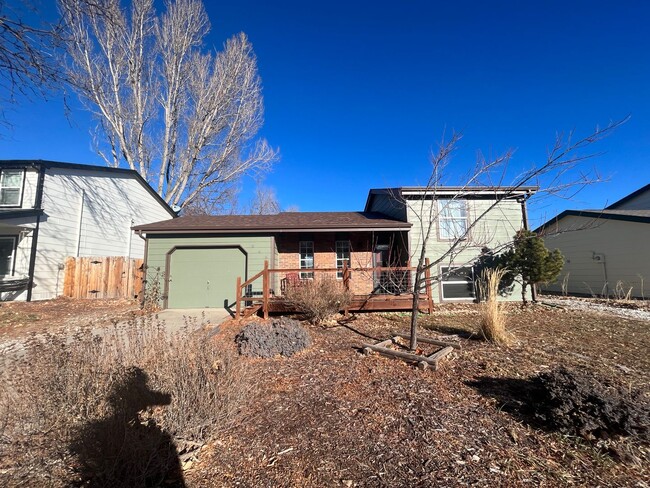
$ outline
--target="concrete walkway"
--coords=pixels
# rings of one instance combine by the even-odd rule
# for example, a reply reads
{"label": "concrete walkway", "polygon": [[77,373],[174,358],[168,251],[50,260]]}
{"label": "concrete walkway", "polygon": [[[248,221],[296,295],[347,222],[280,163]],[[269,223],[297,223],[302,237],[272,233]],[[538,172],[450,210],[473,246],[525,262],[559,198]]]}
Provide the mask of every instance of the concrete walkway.
{"label": "concrete walkway", "polygon": [[187,325],[190,329],[197,328],[201,328],[209,325],[214,326],[218,325],[225,320],[231,317],[229,313],[224,308],[208,308],[204,309],[166,309],[156,314],[159,320],[164,321],[167,332],[174,333]]}

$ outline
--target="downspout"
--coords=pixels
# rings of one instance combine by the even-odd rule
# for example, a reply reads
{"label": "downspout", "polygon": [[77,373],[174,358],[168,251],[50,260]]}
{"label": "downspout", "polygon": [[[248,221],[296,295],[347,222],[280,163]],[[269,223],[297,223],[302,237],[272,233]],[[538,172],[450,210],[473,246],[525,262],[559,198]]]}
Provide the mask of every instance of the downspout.
{"label": "downspout", "polygon": [[136,233],[140,238],[144,240],[144,247],[143,270],[144,276],[142,293],[140,299],[140,306],[142,307],[144,306],[146,290],[148,271],[147,273],[148,266],[147,268],[148,248],[148,240],[142,235],[142,231],[140,230],[136,231]]}
{"label": "downspout", "polygon": [[79,217],[78,222],[78,232],[77,245],[76,256],[78,257],[80,256],[80,252],[82,233],[83,215],[84,211],[85,195],[86,195],[85,190],[82,190],[81,196],[80,209]]}
{"label": "downspout", "polygon": [[[27,294],[26,301],[31,301],[32,297],[32,291],[34,283],[34,276],[36,259],[38,238],[41,218],[41,213],[36,214],[36,223],[34,231],[32,235],[32,246],[30,256],[28,275],[29,279],[27,290]],[[39,172],[36,195],[36,200],[33,208],[42,210],[42,205],[45,171],[45,167],[41,165],[39,168]]]}
{"label": "downspout", "polygon": [[[529,230],[528,214],[527,209],[526,203],[528,199],[532,196],[532,194],[529,189],[526,195],[518,198],[518,202],[519,202],[521,206],[522,216],[522,224],[524,230]],[[531,288],[531,298],[533,302],[537,302],[537,292],[536,285],[532,283]]]}

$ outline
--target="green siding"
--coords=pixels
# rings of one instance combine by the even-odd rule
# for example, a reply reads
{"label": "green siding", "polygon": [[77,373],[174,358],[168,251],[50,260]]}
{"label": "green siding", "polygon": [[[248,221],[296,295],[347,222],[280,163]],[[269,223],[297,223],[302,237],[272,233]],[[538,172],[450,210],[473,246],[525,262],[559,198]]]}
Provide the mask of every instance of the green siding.
{"label": "green siding", "polygon": [[[431,271],[432,276],[439,275],[442,266],[462,266],[474,262],[480,254],[483,247],[495,249],[512,241],[514,234],[523,226],[521,205],[514,200],[503,200],[490,210],[490,206],[494,204],[493,200],[472,199],[466,198],[469,223],[480,219],[469,233],[468,238],[459,245],[453,255],[453,262],[448,258]],[[437,200],[424,202],[414,201],[407,208],[407,220],[413,225],[409,234],[409,240],[412,264],[416,265],[421,247],[422,237],[428,226],[426,216],[431,215],[437,216],[438,210],[429,208],[431,204],[437,205]],[[434,221],[430,237],[427,243],[426,255],[433,262],[448,251],[453,242],[439,237],[438,221]],[[434,281],[432,285],[433,300],[437,302],[442,301],[442,294],[438,283]],[[521,300],[521,294],[520,287],[516,284],[514,292],[508,296],[505,300]],[[421,220],[415,211],[426,217]]]}
{"label": "green siding", "polygon": [[[164,280],[167,275],[166,264],[167,254],[174,248],[222,246],[239,246],[247,253],[247,270],[241,277],[243,281],[264,269],[264,260],[269,260],[270,265],[273,265],[273,254],[272,250],[273,242],[272,236],[231,235],[214,237],[210,236],[194,236],[188,235],[159,237],[151,234],[147,239],[148,243],[147,254],[147,279],[150,284],[155,282],[157,275],[161,293],[164,288]],[[219,283],[219,286],[232,287],[233,295],[236,287],[236,276],[231,283]],[[262,291],[262,285],[261,278],[253,284],[253,291]],[[226,275],[221,281],[230,281],[230,277]],[[235,264],[235,269],[239,266]]]}

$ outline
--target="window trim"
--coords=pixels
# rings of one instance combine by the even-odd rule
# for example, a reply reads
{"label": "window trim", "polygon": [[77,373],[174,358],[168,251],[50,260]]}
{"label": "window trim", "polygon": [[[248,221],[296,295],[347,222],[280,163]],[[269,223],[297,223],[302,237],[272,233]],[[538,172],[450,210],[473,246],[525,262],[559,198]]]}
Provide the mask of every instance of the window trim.
{"label": "window trim", "polygon": [[25,183],[25,170],[20,168],[2,168],[0,171],[0,194],[3,188],[2,184],[3,180],[2,179],[3,174],[8,171],[19,172],[21,173],[21,181],[18,187],[6,187],[9,189],[19,189],[19,196],[17,204],[4,204],[0,203],[0,207],[5,208],[20,208],[22,207],[24,191]]}
{"label": "window trim", "polygon": [[[298,255],[299,263],[299,269],[315,269],[315,261],[314,240],[300,240],[299,243]],[[303,253],[303,245],[308,245],[307,248],[311,248],[311,267],[303,266],[307,259],[303,259],[302,255]],[[314,272],[304,272],[300,271],[300,279],[314,279]]]}
{"label": "window trim", "polygon": [[[349,269],[351,262],[351,244],[349,239],[343,240],[335,240],[335,268],[343,270],[343,262],[347,261]],[[343,244],[347,245],[347,258],[343,257],[339,257],[339,244]],[[340,280],[343,276],[342,271],[336,271],[336,278]]]}
{"label": "window trim", "polygon": [[10,259],[9,264],[8,274],[0,274],[0,277],[11,277],[15,276],[15,270],[17,250],[17,244],[18,240],[17,236],[7,235],[0,236],[0,241],[5,240],[12,240],[12,251]]}
{"label": "window trim", "polygon": [[[439,269],[440,273],[440,277],[439,281],[440,285],[440,296],[442,301],[476,301],[476,295],[474,275],[474,267],[469,265],[463,266],[449,266],[441,265]],[[444,292],[444,284],[463,284],[467,285],[471,284],[471,287],[473,296],[469,297],[454,297],[446,298]],[[466,268],[471,270],[471,277],[467,280],[445,280],[443,275],[453,269],[458,269],[460,268]],[[447,269],[446,272],[443,270]]]}
{"label": "window trim", "polygon": [[[469,209],[466,199],[452,198],[440,198],[436,200],[438,207],[437,218],[438,240],[443,241],[453,241],[461,237],[447,236],[443,236],[443,226],[442,224],[443,220],[449,221],[460,221],[462,217],[456,217],[458,218],[443,216],[443,212],[449,208],[449,204],[452,203],[457,202],[463,205],[465,225],[464,233],[467,233],[469,226]],[[466,239],[469,235],[465,235],[462,240]]]}

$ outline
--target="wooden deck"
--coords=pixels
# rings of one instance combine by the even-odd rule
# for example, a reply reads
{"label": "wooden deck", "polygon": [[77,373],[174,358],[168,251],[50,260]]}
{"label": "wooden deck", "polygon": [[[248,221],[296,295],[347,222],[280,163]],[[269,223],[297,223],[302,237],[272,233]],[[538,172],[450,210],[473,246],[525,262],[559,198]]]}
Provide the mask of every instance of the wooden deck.
{"label": "wooden deck", "polygon": [[[282,296],[274,295],[270,285],[273,276],[278,274],[286,276],[287,273],[296,273],[305,272],[305,269],[270,269],[268,261],[264,261],[264,269],[244,282],[238,276],[236,287],[236,317],[248,316],[261,310],[266,319],[269,313],[288,313],[297,312],[294,308],[290,306]],[[413,293],[402,293],[400,294],[382,294],[354,295],[351,305],[343,312],[384,311],[411,311],[412,305]],[[350,280],[351,272],[363,272],[370,277],[385,271],[402,273],[415,271],[414,267],[400,267],[386,268],[382,267],[366,268],[348,268],[345,262],[342,268],[309,268],[308,272],[313,275],[320,273],[342,273],[342,284],[346,290],[350,290]],[[420,310],[429,313],[433,313],[433,303],[431,291],[431,281],[427,258],[424,276],[424,289],[426,293],[420,294]],[[247,291],[258,280],[262,281],[261,294],[257,297]]]}
{"label": "wooden deck", "polygon": [[[412,295],[407,294],[401,295],[358,295],[354,296],[351,304],[347,310],[351,312],[378,311],[410,311],[412,306]],[[271,297],[268,302],[268,311],[271,313],[292,313],[297,311],[289,305],[283,297]],[[422,312],[429,312],[428,308],[427,295],[420,295],[421,309]]]}

